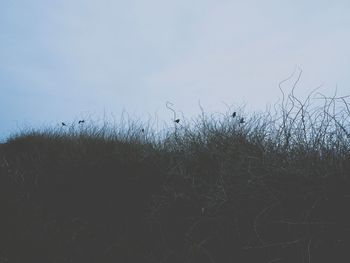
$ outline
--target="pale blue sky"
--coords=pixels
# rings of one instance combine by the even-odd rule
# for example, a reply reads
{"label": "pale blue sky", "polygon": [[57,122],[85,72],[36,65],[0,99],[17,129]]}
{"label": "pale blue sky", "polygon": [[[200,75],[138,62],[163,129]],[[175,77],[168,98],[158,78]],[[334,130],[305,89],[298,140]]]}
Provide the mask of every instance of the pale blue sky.
{"label": "pale blue sky", "polygon": [[173,102],[176,109],[191,117],[199,112],[198,99],[208,112],[226,110],[223,103],[239,105],[245,102],[250,109],[263,110],[266,104],[275,102],[279,96],[278,83],[292,72],[297,65],[303,69],[303,75],[299,87],[299,95],[303,95],[323,83],[321,91],[332,95],[337,84],[339,95],[348,95],[350,91],[350,2],[346,0],[323,1],[319,0],[240,0],[236,1],[222,0],[131,0],[127,1],[107,0],[14,0],[0,2],[0,138],[25,125],[39,127],[43,125],[56,125],[62,121],[69,122],[75,118],[88,115],[101,116],[104,112],[118,115],[124,110],[142,118],[157,114],[160,119],[168,120],[173,117],[165,107],[166,100]]}

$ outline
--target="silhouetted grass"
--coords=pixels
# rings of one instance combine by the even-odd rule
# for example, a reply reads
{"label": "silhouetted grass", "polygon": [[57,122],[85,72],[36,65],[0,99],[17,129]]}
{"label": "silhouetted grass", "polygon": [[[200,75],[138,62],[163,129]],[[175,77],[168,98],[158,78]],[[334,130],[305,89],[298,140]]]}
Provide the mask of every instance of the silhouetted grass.
{"label": "silhouetted grass", "polygon": [[[275,113],[253,114],[249,116],[236,109],[238,116],[232,117],[231,112],[221,115],[209,116],[203,111],[201,116],[191,121],[181,119],[172,130],[158,134],[148,125],[131,121],[120,126],[114,125],[95,126],[91,123],[54,129],[24,131],[10,137],[0,148],[0,262],[63,262],[165,262],[349,262],[350,234],[349,216],[350,192],[349,184],[350,158],[348,129],[350,112],[346,98],[322,98],[322,102],[312,93],[303,103],[291,92],[275,109]],[[246,123],[239,123],[243,116]]]}

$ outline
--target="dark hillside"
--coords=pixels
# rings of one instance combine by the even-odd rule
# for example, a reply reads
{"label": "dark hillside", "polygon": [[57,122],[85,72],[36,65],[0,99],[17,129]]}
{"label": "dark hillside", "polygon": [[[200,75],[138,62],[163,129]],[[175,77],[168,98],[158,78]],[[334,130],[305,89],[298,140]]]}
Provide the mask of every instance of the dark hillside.
{"label": "dark hillside", "polygon": [[[137,127],[126,132],[93,128],[82,131],[29,131],[13,136],[0,146],[0,262],[16,263],[31,262],[42,263],[90,262],[94,263],[121,262],[190,262],[207,263],[250,262],[350,262],[350,141],[347,132],[349,113],[345,115],[330,114],[328,104],[337,102],[334,97],[331,102],[326,99],[324,106],[307,111],[306,104],[284,103],[279,116],[268,115],[247,117],[244,125],[230,115],[219,119],[202,116],[191,124],[177,125],[175,130],[158,139],[152,131],[142,131]],[[292,96],[288,100],[296,102]]]}

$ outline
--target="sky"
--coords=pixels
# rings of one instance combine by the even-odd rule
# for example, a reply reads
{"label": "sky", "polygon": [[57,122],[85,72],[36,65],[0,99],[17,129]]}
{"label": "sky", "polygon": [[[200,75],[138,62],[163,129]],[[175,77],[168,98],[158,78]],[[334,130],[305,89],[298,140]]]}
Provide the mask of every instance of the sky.
{"label": "sky", "polygon": [[[296,69],[302,69],[303,73],[296,92],[298,96],[304,97],[312,90],[322,84],[320,92],[331,96],[337,87],[338,95],[350,95],[350,2],[346,0],[235,0],[131,0],[125,1],[111,0],[13,0],[0,2],[0,138],[26,127],[58,126],[62,120],[70,124],[73,120],[89,117],[98,119],[102,116],[119,116],[123,111],[136,118],[147,119],[155,116],[165,122],[170,122],[174,115],[164,106],[169,100],[177,112],[189,118],[200,113],[199,102],[207,113],[227,111],[227,104],[234,107],[245,105],[250,110],[263,110],[281,96],[278,83],[287,77]],[[284,84],[286,89],[291,87],[292,81]]]}

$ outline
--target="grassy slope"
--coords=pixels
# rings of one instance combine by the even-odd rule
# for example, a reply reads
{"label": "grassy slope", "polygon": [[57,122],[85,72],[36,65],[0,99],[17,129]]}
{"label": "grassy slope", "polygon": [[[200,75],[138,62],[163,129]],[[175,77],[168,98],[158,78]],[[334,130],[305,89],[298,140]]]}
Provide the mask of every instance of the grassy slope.
{"label": "grassy slope", "polygon": [[239,124],[238,118],[227,116],[220,120],[203,116],[194,122],[190,128],[184,124],[161,139],[156,139],[152,131],[141,132],[140,127],[118,133],[90,127],[83,130],[76,129],[68,132],[56,131],[39,131],[27,132],[14,136],[0,146],[0,262],[85,262],[263,262],[349,262],[350,234],[349,216],[350,192],[349,182],[350,162],[349,140],[344,133],[345,122],[337,121],[336,116],[327,114],[326,105],[316,111],[321,115],[307,114],[304,108],[300,111],[288,111],[288,105],[284,105],[279,121],[269,115],[249,117],[245,124]]}

